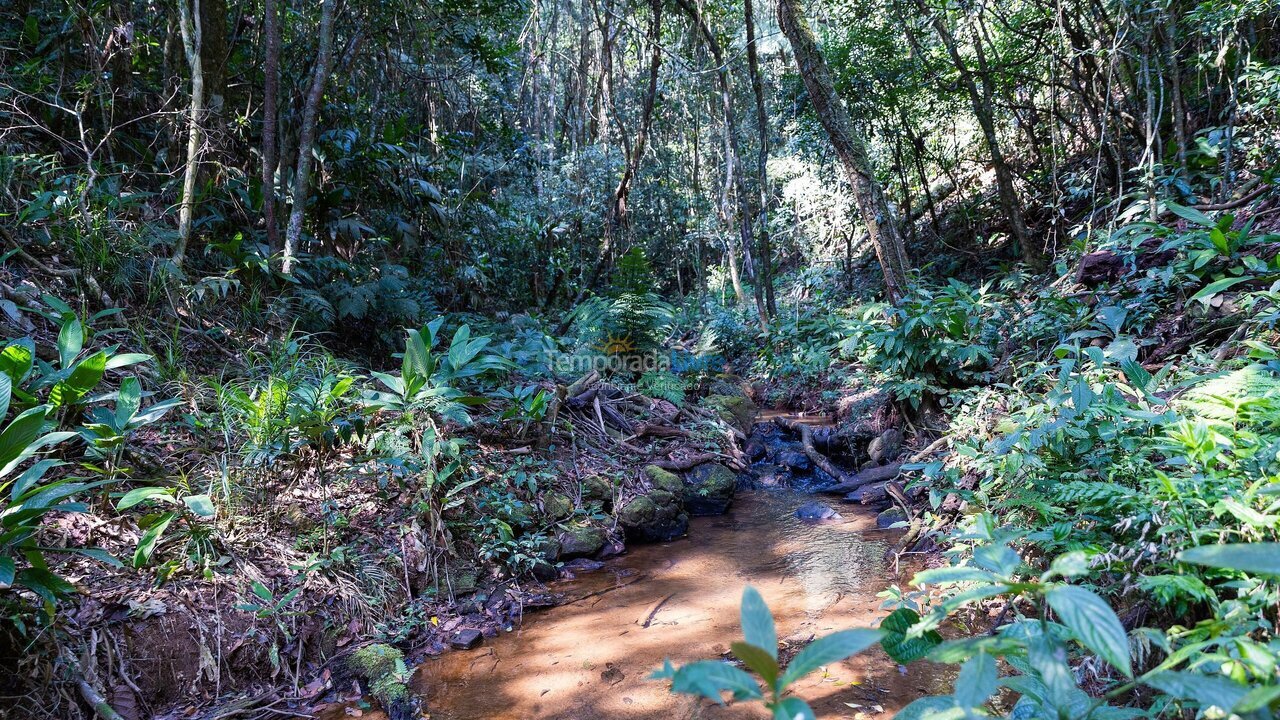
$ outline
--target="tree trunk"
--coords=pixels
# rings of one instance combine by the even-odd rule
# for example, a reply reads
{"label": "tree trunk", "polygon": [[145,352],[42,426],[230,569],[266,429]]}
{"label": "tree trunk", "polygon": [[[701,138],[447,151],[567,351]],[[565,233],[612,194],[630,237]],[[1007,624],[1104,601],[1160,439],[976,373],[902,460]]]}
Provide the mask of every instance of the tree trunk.
{"label": "tree trunk", "polygon": [[[736,116],[732,101],[732,90],[727,66],[722,49],[698,7],[692,0],[677,0],[677,4],[689,15],[711,54],[716,65],[725,129],[725,186],[722,195],[722,214],[727,222],[731,215],[728,209],[728,196],[732,187],[736,199],[737,207],[739,251],[743,253],[744,268],[755,283],[755,298],[761,329],[767,329],[766,319],[767,315],[758,278],[754,278],[753,265],[750,253],[753,237],[751,215],[746,206],[748,195],[745,182],[740,166],[740,154],[738,146]],[[734,279],[735,291],[741,303],[745,304],[745,298],[737,272],[737,260],[734,256],[729,264],[731,275]],[[730,253],[735,255],[731,240],[728,244]]]}
{"label": "tree trunk", "polygon": [[268,247],[272,256],[282,250],[276,214],[277,206],[275,177],[278,160],[278,141],[277,136],[280,39],[279,21],[276,0],[264,0],[264,43],[265,49],[262,136],[262,165],[261,169],[263,216]]}
{"label": "tree trunk", "polygon": [[320,35],[316,61],[309,90],[305,102],[301,129],[299,135],[297,164],[295,172],[292,205],[286,234],[282,269],[285,274],[290,274],[300,242],[312,162],[312,154],[320,105],[332,62],[333,26],[337,0],[323,0],[319,30]]}
{"label": "tree trunk", "polygon": [[202,40],[200,18],[200,0],[194,0],[194,13],[186,0],[178,0],[179,23],[185,55],[191,72],[191,90],[187,152],[187,160],[180,203],[178,237],[172,256],[172,263],[179,268],[182,264],[189,246],[192,229],[196,187],[202,142],[201,127],[204,111],[204,76],[201,57]]}
{"label": "tree trunk", "polygon": [[201,30],[201,43],[200,52],[204,78],[207,112],[213,117],[221,114],[225,101],[227,76],[226,71],[228,58],[227,35],[227,0],[199,0],[199,9],[197,13]]}
{"label": "tree trunk", "polygon": [[770,318],[777,313],[772,276],[772,251],[768,223],[769,192],[767,166],[769,151],[768,120],[764,98],[763,84],[759,68],[754,16],[754,0],[743,0],[747,41],[748,67],[756,106],[758,141],[757,171],[759,187],[757,226],[759,237],[757,284],[763,286],[765,315]]}
{"label": "tree trunk", "polygon": [[980,71],[983,75],[982,88],[979,89],[973,74],[959,51],[958,44],[942,16],[935,13],[921,0],[915,0],[918,10],[933,26],[959,75],[961,82],[970,98],[973,110],[987,144],[996,180],[999,203],[1008,224],[1010,233],[1019,247],[1024,261],[1035,270],[1043,269],[1043,254],[1031,239],[1023,217],[1020,203],[1017,197],[1013,174],[1005,159],[995,126],[991,83],[979,37],[974,37]]}
{"label": "tree trunk", "polygon": [[886,292],[892,302],[898,301],[906,291],[908,262],[903,241],[881,187],[875,179],[865,145],[855,131],[851,118],[836,93],[832,76],[798,0],[778,0],[777,13],[782,30],[791,43],[799,71],[818,118],[827,132],[852,186],[861,215],[883,272]]}

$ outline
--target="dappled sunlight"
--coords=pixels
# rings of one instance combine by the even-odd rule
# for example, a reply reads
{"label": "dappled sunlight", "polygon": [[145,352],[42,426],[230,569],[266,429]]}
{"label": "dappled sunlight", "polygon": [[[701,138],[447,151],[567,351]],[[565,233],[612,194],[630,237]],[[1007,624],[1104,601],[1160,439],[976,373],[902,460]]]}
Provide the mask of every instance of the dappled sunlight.
{"label": "dappled sunlight", "polygon": [[[676,664],[722,656],[739,636],[739,602],[744,585],[756,586],[776,614],[780,639],[794,647],[834,630],[873,625],[877,618],[877,592],[892,580],[892,567],[883,556],[895,532],[876,530],[873,517],[856,512],[844,519],[814,523],[798,521],[792,513],[806,498],[794,493],[755,493],[739,497],[728,516],[695,520],[688,540],[638,547],[600,571],[558,583],[553,589],[577,600],[525,618],[524,626],[471,651],[448,653],[420,666],[414,685],[426,698],[433,717],[460,720],[486,718],[683,717],[695,701],[669,694],[665,683],[647,679],[668,657]],[[878,651],[838,665],[798,685],[798,692],[821,708],[852,710],[848,704],[897,708],[936,686],[933,668],[914,666],[907,675]],[[718,708],[703,701],[702,717],[753,717],[759,708]]]}

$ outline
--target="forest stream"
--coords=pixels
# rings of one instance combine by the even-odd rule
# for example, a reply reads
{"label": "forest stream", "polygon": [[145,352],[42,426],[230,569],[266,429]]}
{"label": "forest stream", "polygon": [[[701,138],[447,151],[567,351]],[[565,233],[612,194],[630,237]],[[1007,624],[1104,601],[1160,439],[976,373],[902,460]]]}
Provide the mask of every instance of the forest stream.
{"label": "forest stream", "polygon": [[[668,658],[677,663],[727,656],[730,642],[740,637],[739,600],[746,584],[758,588],[775,614],[785,656],[813,638],[840,629],[871,626],[880,617],[878,591],[913,571],[884,556],[902,531],[877,529],[874,513],[858,506],[842,507],[842,518],[819,521],[798,520],[794,511],[813,496],[789,490],[741,492],[725,516],[694,518],[687,538],[668,543],[637,546],[598,569],[551,583],[550,589],[567,599],[556,607],[527,615],[522,625],[471,650],[449,652],[420,664],[414,676],[414,690],[426,698],[430,718],[445,720],[526,720],[530,718],[745,718],[759,715],[759,706],[720,707],[668,692],[667,683],[647,679]],[[948,676],[925,662],[900,668],[877,649],[802,680],[795,690],[824,718],[873,717],[900,709],[914,698],[942,690]]]}

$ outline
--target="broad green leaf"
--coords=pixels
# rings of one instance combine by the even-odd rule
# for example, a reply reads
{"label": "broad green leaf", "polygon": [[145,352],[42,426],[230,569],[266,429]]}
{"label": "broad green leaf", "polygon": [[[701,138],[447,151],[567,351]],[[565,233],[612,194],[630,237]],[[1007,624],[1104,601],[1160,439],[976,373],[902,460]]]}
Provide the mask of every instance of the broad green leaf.
{"label": "broad green leaf", "polygon": [[118,369],[145,362],[151,359],[152,355],[141,353],[122,353],[111,356],[106,363],[106,369],[111,370]]}
{"label": "broad green leaf", "polygon": [[1165,204],[1168,210],[1179,216],[1197,225],[1207,228],[1215,228],[1217,223],[1207,215],[1200,211],[1193,208],[1184,206],[1167,200]]}
{"label": "broad green leaf", "polygon": [[937,631],[930,630],[917,637],[908,637],[907,634],[911,627],[920,621],[920,617],[915,611],[908,608],[899,608],[884,619],[880,628],[884,633],[881,639],[881,645],[893,660],[901,664],[907,664],[925,656],[936,646],[942,642],[942,637]]}
{"label": "broad green leaf", "polygon": [[[993,572],[1002,577],[1007,578],[1013,575],[1021,565],[1021,559],[1017,552],[1002,543],[979,546],[973,552],[973,560],[976,564]],[[1077,404],[1077,409],[1081,409]]]}
{"label": "broad green leaf", "polygon": [[133,567],[138,568],[144,567],[149,561],[159,540],[171,522],[176,517],[176,513],[171,512],[163,515],[146,530],[139,542],[134,554],[132,562]]}
{"label": "broad green leaf", "polygon": [[981,708],[998,689],[998,676],[995,658],[984,652],[980,652],[963,664],[957,679],[954,692],[957,703],[964,708]]}
{"label": "broad green leaf", "polygon": [[9,376],[15,385],[21,385],[28,377],[33,367],[35,355],[34,341],[30,338],[23,338],[10,342],[0,353],[0,371]]}
{"label": "broad green leaf", "polygon": [[942,718],[961,718],[965,717],[964,709],[958,707],[953,696],[927,696],[915,700],[909,704],[893,716],[893,720],[938,720]]}
{"label": "broad green leaf", "polygon": [[1087,574],[1089,569],[1089,562],[1087,554],[1082,551],[1072,551],[1058,556],[1053,560],[1048,570],[1041,579],[1047,580],[1054,577],[1074,578]]}
{"label": "broad green leaf", "polygon": [[915,575],[912,581],[913,585],[919,586],[945,583],[964,582],[998,582],[999,578],[990,571],[970,566],[957,566],[925,570]]}
{"label": "broad green leaf", "polygon": [[1247,697],[1249,689],[1221,676],[1209,676],[1192,672],[1164,671],[1143,680],[1145,684],[1175,698],[1196,703],[1204,711],[1217,707],[1221,712],[1215,717],[1223,717]]}
{"label": "broad green leaf", "polygon": [[762,677],[769,687],[773,687],[777,681],[779,669],[776,660],[769,653],[762,649],[744,642],[735,642],[731,644],[731,652],[748,667]]}
{"label": "broad green leaf", "polygon": [[1112,608],[1099,596],[1085,588],[1069,585],[1059,585],[1046,592],[1046,600],[1079,641],[1126,676],[1133,677],[1127,634]]}
{"label": "broad green leaf", "polygon": [[773,720],[816,720],[816,715],[810,706],[798,697],[786,697],[774,708]]}
{"label": "broad green leaf", "polygon": [[83,327],[79,318],[73,315],[68,315],[63,318],[57,341],[60,365],[64,369],[70,367],[83,348],[84,336]]}
{"label": "broad green leaf", "polygon": [[196,514],[202,517],[208,518],[216,516],[216,510],[209,495],[204,494],[198,495],[188,495],[183,498],[183,502]]}
{"label": "broad green leaf", "polygon": [[118,394],[115,415],[116,424],[118,428],[124,429],[128,423],[137,413],[140,407],[142,393],[139,379],[131,376],[122,381]]}
{"label": "broad green leaf", "polygon": [[50,394],[50,401],[54,406],[61,407],[71,405],[77,402],[100,382],[104,374],[107,355],[101,351],[88,357],[76,364],[67,378],[54,386]]}
{"label": "broad green leaf", "polygon": [[1250,277],[1229,277],[1220,279],[1209,284],[1192,296],[1191,300],[1207,303],[1214,296],[1236,285],[1254,279]]}
{"label": "broad green leaf", "polygon": [[46,407],[40,406],[26,411],[19,415],[0,432],[0,465],[6,469],[0,471],[0,478],[6,476],[17,462],[29,456],[43,426],[46,416]]}
{"label": "broad green leaf", "polygon": [[730,691],[735,700],[758,699],[763,697],[759,686],[753,678],[742,670],[724,662],[707,660],[695,662],[681,667],[670,674],[673,692],[702,696],[723,705],[722,692]]}
{"label": "broad green leaf", "polygon": [[156,487],[141,487],[128,492],[117,502],[116,511],[124,511],[150,500],[161,500],[172,504],[177,502],[173,495],[172,489]]}
{"label": "broad green leaf", "polygon": [[797,653],[787,667],[781,679],[781,688],[783,689],[818,668],[850,657],[876,644],[883,636],[882,631],[870,629],[851,629],[836,632],[816,640]]}
{"label": "broad green leaf", "polygon": [[741,605],[741,622],[745,641],[767,652],[771,658],[777,659],[777,640],[774,622],[772,615],[759,592],[752,587],[748,586],[744,590]]}
{"label": "broad green leaf", "polygon": [[15,578],[15,560],[11,557],[0,557],[0,589],[6,589],[12,586]]}
{"label": "broad green leaf", "polygon": [[59,548],[58,552],[68,552],[89,557],[104,563],[113,567],[123,567],[123,563],[103,549],[95,548]]}
{"label": "broad green leaf", "polygon": [[1207,545],[1189,549],[1179,553],[1178,558],[1184,562],[1218,568],[1265,575],[1280,575],[1280,543],[1252,543],[1244,544]]}
{"label": "broad green leaf", "polygon": [[46,569],[33,567],[21,570],[17,573],[14,585],[25,587],[47,602],[52,603],[61,597],[75,593],[76,588],[65,580]]}
{"label": "broad green leaf", "polygon": [[0,373],[0,420],[2,420],[7,416],[12,394],[13,385],[10,377],[6,374]]}
{"label": "broad green leaf", "polygon": [[64,462],[54,459],[42,459],[23,471],[14,481],[10,497],[15,500],[26,494],[30,488],[40,481],[48,470],[65,464]]}
{"label": "broad green leaf", "polygon": [[262,583],[258,581],[253,581],[251,584],[251,590],[257,597],[265,602],[272,602],[274,598],[273,593]]}

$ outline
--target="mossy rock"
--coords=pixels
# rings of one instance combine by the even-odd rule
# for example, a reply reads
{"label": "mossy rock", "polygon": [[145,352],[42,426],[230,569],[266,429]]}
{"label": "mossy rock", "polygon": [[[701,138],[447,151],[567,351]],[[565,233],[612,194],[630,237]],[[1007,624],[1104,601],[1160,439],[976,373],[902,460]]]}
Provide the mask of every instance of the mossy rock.
{"label": "mossy rock", "polygon": [[647,494],[634,497],[622,506],[618,512],[618,520],[629,539],[642,542],[664,542],[687,534],[689,519],[676,496],[664,490],[654,490]]}
{"label": "mossy rock", "polygon": [[607,539],[606,532],[602,528],[591,526],[576,526],[567,529],[560,533],[557,539],[561,547],[561,559],[568,559],[592,556],[601,550]]}
{"label": "mossy rock", "polygon": [[555,521],[563,520],[573,515],[574,510],[574,504],[572,500],[564,494],[556,492],[546,493],[542,500],[543,511],[548,520]]}
{"label": "mossy rock", "polygon": [[745,433],[750,430],[758,410],[754,403],[743,395],[710,395],[703,400],[704,404],[716,411],[720,418]]}
{"label": "mossy rock", "polygon": [[741,397],[747,397],[743,387],[744,381],[739,377],[732,375],[722,375],[711,381],[708,387],[708,395],[715,395]]}
{"label": "mossy rock", "polygon": [[414,717],[413,700],[407,684],[411,675],[405,663],[403,653],[398,649],[385,644],[375,643],[359,649],[350,657],[349,664],[352,670],[364,683],[366,691],[377,700],[391,719],[396,720]]}
{"label": "mossy rock", "polygon": [[581,496],[585,502],[598,502],[604,505],[611,503],[614,497],[614,485],[606,476],[594,475],[583,479],[581,483]]}
{"label": "mossy rock", "polygon": [[679,495],[684,492],[684,482],[674,473],[661,468],[655,465],[650,465],[644,468],[645,474],[653,487],[662,490]]}
{"label": "mossy rock", "polygon": [[693,468],[685,475],[683,500],[688,512],[695,516],[724,514],[732,500],[737,486],[737,474],[728,468],[717,463],[704,463]]}
{"label": "mossy rock", "polygon": [[475,570],[468,568],[451,571],[449,579],[449,587],[452,591],[454,595],[464,595],[473,593],[477,590],[478,584],[478,576]]}
{"label": "mossy rock", "polygon": [[521,529],[525,529],[533,527],[537,524],[535,516],[536,515],[535,508],[530,504],[522,501],[518,501],[503,509],[502,518],[512,526]]}

